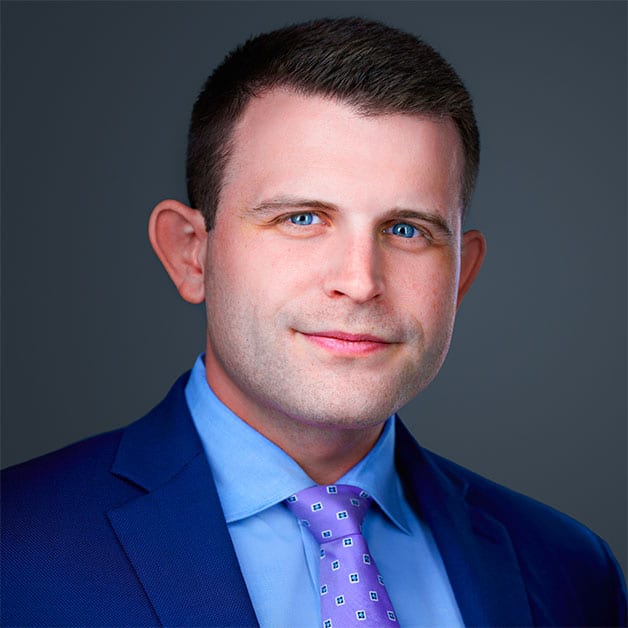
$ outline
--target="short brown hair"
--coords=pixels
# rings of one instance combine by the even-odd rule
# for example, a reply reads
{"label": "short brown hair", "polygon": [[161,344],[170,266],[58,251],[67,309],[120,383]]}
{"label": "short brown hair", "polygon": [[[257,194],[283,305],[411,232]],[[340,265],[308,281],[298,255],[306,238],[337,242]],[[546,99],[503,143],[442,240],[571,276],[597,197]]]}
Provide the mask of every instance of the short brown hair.
{"label": "short brown hair", "polygon": [[479,135],[470,95],[454,70],[443,57],[430,46],[416,37],[378,22],[357,18],[319,19],[290,26],[254,37],[230,53],[208,78],[193,108],[188,139],[187,182],[190,205],[202,211],[208,229],[212,228],[220,194],[224,170],[232,147],[233,128],[249,99],[273,88],[287,87],[301,94],[331,97],[353,106],[364,115],[405,113],[452,119],[459,132],[464,154],[464,170],[461,185],[461,200],[464,211],[470,201],[479,165]]}

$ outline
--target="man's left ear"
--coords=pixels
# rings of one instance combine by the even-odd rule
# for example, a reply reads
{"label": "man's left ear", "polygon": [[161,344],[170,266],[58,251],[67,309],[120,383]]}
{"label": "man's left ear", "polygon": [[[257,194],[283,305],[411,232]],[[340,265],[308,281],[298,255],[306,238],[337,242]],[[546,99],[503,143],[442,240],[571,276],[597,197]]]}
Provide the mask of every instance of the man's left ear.
{"label": "man's left ear", "polygon": [[166,200],[161,202],[153,209],[149,221],[149,238],[152,246],[182,298],[191,303],[202,303],[205,297],[204,272],[204,263],[206,252],[207,231],[202,213],[175,200]]}
{"label": "man's left ear", "polygon": [[464,233],[462,237],[461,251],[460,272],[457,302],[457,307],[459,307],[465,294],[470,287],[479,271],[485,256],[486,248],[486,242],[482,232],[475,230],[471,230]]}

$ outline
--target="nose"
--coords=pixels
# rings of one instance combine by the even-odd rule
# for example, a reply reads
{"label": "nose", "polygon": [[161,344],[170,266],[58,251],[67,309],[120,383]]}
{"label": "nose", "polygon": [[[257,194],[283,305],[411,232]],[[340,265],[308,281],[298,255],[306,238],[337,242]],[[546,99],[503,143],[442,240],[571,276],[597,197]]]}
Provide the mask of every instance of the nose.
{"label": "nose", "polygon": [[332,298],[346,297],[357,303],[364,303],[382,296],[384,291],[384,281],[383,262],[379,248],[375,238],[371,237],[354,238],[349,241],[337,242],[332,251],[328,251],[328,258],[324,263],[326,267],[324,277],[324,288],[326,295]]}

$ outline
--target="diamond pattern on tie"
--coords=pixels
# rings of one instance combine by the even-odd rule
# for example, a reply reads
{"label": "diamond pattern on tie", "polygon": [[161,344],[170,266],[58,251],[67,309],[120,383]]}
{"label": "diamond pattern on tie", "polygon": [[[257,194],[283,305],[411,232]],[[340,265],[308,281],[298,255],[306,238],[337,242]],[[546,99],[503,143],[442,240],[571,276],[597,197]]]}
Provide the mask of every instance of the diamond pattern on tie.
{"label": "diamond pattern on tie", "polygon": [[362,521],[371,503],[371,498],[358,488],[344,485],[325,485],[308,488],[290,497],[284,502],[290,510],[310,532],[320,544],[320,579],[319,584],[322,624],[323,628],[344,628],[349,626],[386,625],[394,626],[397,620],[383,582],[361,532]]}

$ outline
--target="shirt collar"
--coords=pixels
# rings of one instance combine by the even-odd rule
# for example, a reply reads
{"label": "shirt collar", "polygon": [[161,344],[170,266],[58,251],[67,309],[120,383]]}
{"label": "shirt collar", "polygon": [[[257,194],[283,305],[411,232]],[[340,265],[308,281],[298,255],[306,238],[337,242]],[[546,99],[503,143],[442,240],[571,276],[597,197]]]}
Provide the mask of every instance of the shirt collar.
{"label": "shirt collar", "polygon": [[[294,493],[313,485],[313,481],[290,456],[242,420],[221,402],[207,383],[203,353],[196,360],[185,390],[186,399],[195,425],[210,463],[226,521],[230,523],[256,514],[282,501]],[[392,416],[387,421],[382,434],[373,448],[359,463],[338,480],[338,484],[349,484],[360,487],[369,494],[392,521],[405,532],[410,533],[402,509],[401,485],[394,467],[395,423]]]}
{"label": "shirt collar", "polygon": [[368,493],[390,519],[407,534],[411,533],[404,514],[403,505],[402,485],[395,467],[395,417],[391,416],[386,422],[384,429],[375,445],[367,455],[343,476],[338,480],[338,484],[347,484],[359,487]]}

